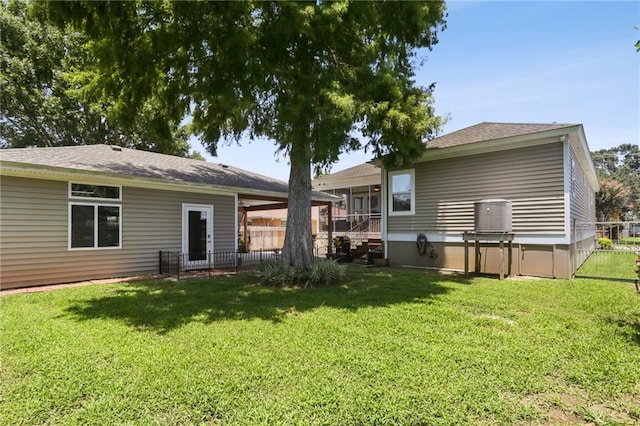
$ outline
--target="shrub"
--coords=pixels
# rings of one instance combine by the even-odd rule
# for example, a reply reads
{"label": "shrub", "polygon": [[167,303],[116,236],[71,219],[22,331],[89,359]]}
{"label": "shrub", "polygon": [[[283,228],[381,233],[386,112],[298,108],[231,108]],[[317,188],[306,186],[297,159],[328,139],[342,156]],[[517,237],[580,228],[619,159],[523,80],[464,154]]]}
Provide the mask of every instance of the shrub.
{"label": "shrub", "polygon": [[612,248],[612,242],[609,238],[603,237],[598,239],[598,243],[599,247],[603,249],[607,249],[607,250]]}
{"label": "shrub", "polygon": [[298,270],[290,266],[285,265],[278,261],[263,261],[257,267],[255,273],[259,280],[261,285],[276,287],[325,287],[339,284],[346,279],[346,267],[337,263],[335,260],[324,260],[315,262],[312,267],[304,270]]}
{"label": "shrub", "polygon": [[315,262],[309,272],[308,280],[307,282],[308,286],[319,287],[325,287],[340,284],[346,279],[346,266],[338,264],[336,260],[324,260]]}

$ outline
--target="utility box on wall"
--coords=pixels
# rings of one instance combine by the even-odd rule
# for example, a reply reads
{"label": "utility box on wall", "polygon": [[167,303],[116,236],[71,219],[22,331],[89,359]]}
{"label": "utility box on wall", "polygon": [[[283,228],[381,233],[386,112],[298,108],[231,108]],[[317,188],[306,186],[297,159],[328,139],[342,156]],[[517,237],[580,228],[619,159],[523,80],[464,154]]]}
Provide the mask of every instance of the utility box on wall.
{"label": "utility box on wall", "polygon": [[474,203],[474,208],[475,232],[480,233],[507,233],[512,232],[512,205],[511,201],[500,199],[488,199],[479,201]]}

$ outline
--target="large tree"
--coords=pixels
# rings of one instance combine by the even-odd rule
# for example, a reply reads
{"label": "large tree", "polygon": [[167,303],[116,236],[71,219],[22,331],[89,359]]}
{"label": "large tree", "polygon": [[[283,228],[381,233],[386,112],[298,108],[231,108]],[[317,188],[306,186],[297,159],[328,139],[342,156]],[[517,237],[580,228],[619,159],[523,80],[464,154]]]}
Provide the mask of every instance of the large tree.
{"label": "large tree", "polygon": [[92,80],[85,85],[85,90],[99,92],[113,101],[119,118],[124,124],[150,99],[155,99],[176,119],[191,116],[191,130],[200,137],[214,156],[220,140],[265,137],[275,141],[276,149],[288,155],[290,163],[289,204],[283,259],[289,265],[303,269],[312,263],[311,212],[311,170],[324,168],[336,161],[340,153],[363,148],[397,167],[423,153],[425,142],[437,132],[441,121],[433,112],[431,92],[434,86],[418,87],[414,79],[415,69],[422,64],[420,55],[437,43],[437,31],[444,29],[444,3],[440,1],[418,2],[186,2],[90,2],[50,3],[43,7],[58,24],[71,23],[83,30],[92,41],[92,51],[97,59]]}
{"label": "large tree", "polygon": [[[592,157],[601,185],[601,192],[597,197],[597,201],[603,206],[610,206],[599,210],[597,203],[596,208],[598,217],[606,216],[610,217],[612,213],[620,219],[637,219],[640,215],[640,149],[638,145],[628,144],[623,144],[616,147],[600,150],[592,153]],[[614,211],[610,210],[611,206],[616,206]],[[611,203],[615,198],[619,201]]]}
{"label": "large tree", "polygon": [[68,27],[57,28],[35,14],[28,2],[17,0],[0,3],[0,78],[2,82],[0,89],[0,147],[53,146],[105,143],[177,155],[187,155],[189,150],[186,131],[178,126],[176,121],[167,120],[160,108],[156,108],[153,99],[146,101],[129,127],[125,127],[110,118],[112,102],[83,90],[83,82],[93,77],[89,66],[95,59],[86,45],[87,39],[83,34]]}

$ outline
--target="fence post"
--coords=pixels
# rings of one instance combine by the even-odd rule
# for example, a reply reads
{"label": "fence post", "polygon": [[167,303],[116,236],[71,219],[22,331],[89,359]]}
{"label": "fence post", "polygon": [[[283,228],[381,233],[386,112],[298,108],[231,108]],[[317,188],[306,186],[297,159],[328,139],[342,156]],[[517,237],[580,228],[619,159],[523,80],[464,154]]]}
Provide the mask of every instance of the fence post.
{"label": "fence post", "polygon": [[162,263],[162,251],[159,251],[159,274],[162,274],[163,272]]}

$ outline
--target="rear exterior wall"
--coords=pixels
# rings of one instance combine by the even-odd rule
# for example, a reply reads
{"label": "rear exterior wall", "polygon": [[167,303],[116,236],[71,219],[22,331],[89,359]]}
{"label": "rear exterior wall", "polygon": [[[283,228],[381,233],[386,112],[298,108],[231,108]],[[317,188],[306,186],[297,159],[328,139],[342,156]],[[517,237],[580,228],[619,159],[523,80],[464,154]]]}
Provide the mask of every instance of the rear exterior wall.
{"label": "rear exterior wall", "polygon": [[0,289],[11,288],[152,273],[158,272],[158,254],[160,250],[182,251],[182,203],[213,205],[214,250],[232,250],[235,246],[235,196],[218,195],[122,187],[122,249],[69,250],[68,216],[69,212],[68,182],[2,176],[0,202],[1,209],[0,226]]}
{"label": "rear exterior wall", "polygon": [[[474,202],[486,199],[506,199],[512,201],[513,215],[513,230],[516,240],[513,252],[512,274],[565,277],[572,275],[568,269],[569,249],[565,224],[565,200],[564,145],[557,141],[496,152],[415,163],[415,214],[407,216],[388,216],[387,230],[389,264],[464,270],[464,246],[461,233],[474,230]],[[481,272],[498,273],[499,257],[497,244],[483,244],[481,250]],[[416,241],[417,233],[425,233],[439,255],[435,260],[418,255]],[[473,242],[470,242],[469,261],[471,271],[474,267]]]}

